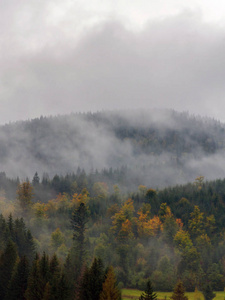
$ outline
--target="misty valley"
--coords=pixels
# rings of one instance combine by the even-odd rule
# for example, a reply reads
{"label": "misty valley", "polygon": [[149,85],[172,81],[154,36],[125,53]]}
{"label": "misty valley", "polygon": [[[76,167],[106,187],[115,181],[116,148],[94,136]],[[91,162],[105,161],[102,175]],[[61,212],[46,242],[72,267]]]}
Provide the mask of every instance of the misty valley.
{"label": "misty valley", "polygon": [[154,292],[173,292],[171,300],[185,299],[184,290],[188,292],[201,291],[206,300],[212,300],[215,296],[214,292],[224,291],[225,281],[225,125],[215,120],[169,110],[153,110],[144,110],[111,111],[46,117],[6,124],[0,127],[0,295],[0,299],[7,300],[21,299],[32,300],[68,299],[75,300],[111,300],[128,299],[122,294],[126,288],[146,291],[140,296],[130,296],[130,299],[156,299]]}

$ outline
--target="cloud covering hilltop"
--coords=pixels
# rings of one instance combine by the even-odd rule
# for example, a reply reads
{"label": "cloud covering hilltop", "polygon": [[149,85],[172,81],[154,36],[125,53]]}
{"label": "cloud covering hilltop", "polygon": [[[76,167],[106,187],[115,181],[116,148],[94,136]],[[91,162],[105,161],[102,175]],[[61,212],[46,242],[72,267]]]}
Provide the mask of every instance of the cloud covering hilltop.
{"label": "cloud covering hilltop", "polygon": [[225,129],[224,125],[212,120],[191,116],[187,113],[179,113],[168,110],[151,110],[147,111],[139,110],[117,111],[82,114],[73,114],[62,116],[34,119],[30,121],[13,123],[0,127],[0,149],[1,171],[5,171],[8,176],[32,177],[37,170],[40,175],[46,172],[50,175],[71,173],[76,171],[79,166],[88,172],[103,169],[128,167],[130,180],[153,186],[163,186],[190,181],[194,181],[195,177],[203,175],[208,179],[220,178],[225,176],[224,167],[225,163],[224,156],[225,147],[224,142]]}

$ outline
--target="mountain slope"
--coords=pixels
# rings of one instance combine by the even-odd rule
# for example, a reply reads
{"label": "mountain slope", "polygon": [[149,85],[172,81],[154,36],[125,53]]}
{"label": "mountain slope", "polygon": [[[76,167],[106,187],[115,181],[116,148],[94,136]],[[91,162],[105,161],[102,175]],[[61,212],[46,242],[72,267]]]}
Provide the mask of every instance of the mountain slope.
{"label": "mountain slope", "polygon": [[196,176],[203,175],[208,179],[213,179],[225,176],[224,166],[225,162],[225,126],[214,120],[191,116],[187,113],[180,113],[168,110],[154,110],[146,111],[138,110],[134,111],[105,112],[81,114],[74,114],[63,116],[41,118],[28,121],[9,124],[0,127],[0,151],[1,171],[5,171],[10,176],[32,176],[37,170],[39,174],[47,171],[50,175],[74,172],[79,167],[83,168],[88,171],[95,169],[128,167],[132,181],[137,181],[153,186],[163,186],[195,180]]}

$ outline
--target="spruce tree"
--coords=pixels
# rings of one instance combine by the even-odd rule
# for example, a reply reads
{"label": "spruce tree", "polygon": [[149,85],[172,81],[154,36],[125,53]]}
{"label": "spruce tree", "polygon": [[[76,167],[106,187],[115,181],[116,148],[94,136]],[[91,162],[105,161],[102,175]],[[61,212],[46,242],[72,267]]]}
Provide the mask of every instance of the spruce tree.
{"label": "spruce tree", "polygon": [[53,299],[58,300],[65,300],[69,299],[69,290],[68,281],[67,283],[66,278],[64,274],[62,274],[58,282],[57,287],[57,293],[55,298]]}
{"label": "spruce tree", "polygon": [[50,280],[50,282],[53,281],[54,278],[59,278],[60,276],[60,268],[58,258],[56,254],[54,254],[51,259],[50,262],[49,267],[49,271],[51,275]]}
{"label": "spruce tree", "polygon": [[32,185],[35,186],[39,185],[40,181],[40,180],[39,176],[37,172],[35,172],[35,173],[32,180]]}
{"label": "spruce tree", "polygon": [[85,289],[85,286],[86,282],[84,278],[86,277],[84,276],[88,276],[88,270],[86,266],[83,266],[80,273],[80,276],[79,276],[77,281],[75,285],[75,289],[70,291],[73,292],[75,294],[74,299],[75,300],[81,300],[85,297],[83,297],[83,293]]}
{"label": "spruce tree", "polygon": [[97,259],[95,258],[90,269],[86,269],[83,276],[80,289],[79,300],[99,300],[99,297],[102,290],[102,286],[105,279],[103,265],[101,259]]}
{"label": "spruce tree", "polygon": [[51,287],[49,282],[47,282],[47,283],[44,290],[43,299],[41,300],[51,300],[52,299],[51,292]]}
{"label": "spruce tree", "polygon": [[[72,262],[71,255],[69,254],[68,253],[65,264],[64,265],[64,270],[65,276],[69,289],[69,294],[72,295],[74,294],[74,287],[75,286],[74,279],[74,273],[76,272],[74,268],[74,266]],[[81,272],[82,274],[82,270],[81,268]],[[80,278],[78,277],[77,277],[78,279]],[[78,281],[75,282],[78,283]]]}
{"label": "spruce tree", "polygon": [[188,298],[189,297],[185,296],[185,289],[182,282],[180,281],[179,280],[175,287],[173,293],[171,297],[171,299],[176,300],[188,300]]}
{"label": "spruce tree", "polygon": [[42,289],[45,290],[45,287],[48,282],[50,278],[50,268],[48,254],[47,256],[45,252],[43,252],[43,254],[39,262],[39,269],[41,281]]}
{"label": "spruce tree", "polygon": [[150,280],[147,281],[146,290],[142,294],[139,299],[140,300],[152,300],[157,299],[157,294],[154,292],[153,291],[152,285]]}
{"label": "spruce tree", "polygon": [[74,242],[70,252],[70,255],[72,263],[74,270],[74,281],[75,279],[76,281],[80,274],[82,266],[84,265],[85,257],[86,254],[85,245],[86,244],[85,239],[86,224],[88,221],[88,210],[85,203],[82,202],[74,211],[72,215],[71,222],[72,227],[73,231],[73,238]]}
{"label": "spruce tree", "polygon": [[43,283],[40,271],[39,262],[39,258],[37,254],[33,262],[30,273],[28,279],[28,285],[27,289],[25,293],[25,298],[28,300],[42,300],[44,292],[43,287]]}
{"label": "spruce tree", "polygon": [[216,295],[213,291],[211,284],[208,283],[204,285],[202,289],[202,294],[203,292],[204,298],[206,300],[211,300],[216,297]]}
{"label": "spruce tree", "polygon": [[17,266],[16,270],[10,282],[8,290],[6,297],[7,300],[25,300],[25,292],[27,288],[28,277],[29,273],[29,266],[27,258],[25,256],[21,258],[21,259]]}
{"label": "spruce tree", "polygon": [[17,257],[17,252],[15,243],[10,240],[9,240],[4,251],[0,257],[0,299],[4,299],[4,298],[8,291],[8,287],[11,279],[12,278],[13,270],[15,266]]}
{"label": "spruce tree", "polygon": [[95,258],[90,269],[89,274],[89,291],[91,295],[91,299],[94,300],[99,300],[99,296],[102,290],[102,286],[105,278],[104,277],[104,269],[102,261],[100,258]]}
{"label": "spruce tree", "polygon": [[7,239],[8,241],[9,235],[9,230],[5,219],[1,213],[0,216],[0,249],[1,251],[5,248],[6,244]]}

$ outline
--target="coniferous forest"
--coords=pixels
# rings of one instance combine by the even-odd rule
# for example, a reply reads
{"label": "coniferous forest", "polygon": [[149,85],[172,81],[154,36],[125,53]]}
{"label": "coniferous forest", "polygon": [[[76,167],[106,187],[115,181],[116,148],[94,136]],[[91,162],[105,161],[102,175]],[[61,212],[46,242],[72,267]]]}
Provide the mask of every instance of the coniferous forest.
{"label": "coniferous forest", "polygon": [[[223,291],[225,286],[225,179],[221,176],[216,177],[216,169],[223,173],[223,161],[217,161],[223,155],[225,139],[224,125],[215,121],[169,111],[163,112],[162,119],[154,111],[147,117],[144,113],[142,123],[139,115],[132,113],[103,113],[45,118],[5,125],[0,128],[2,142],[0,152],[3,167],[0,177],[0,299],[24,299],[28,300],[61,299],[102,299],[121,299],[120,289],[124,287],[146,290],[150,281],[154,291],[171,291],[180,284],[188,291],[200,290]],[[101,134],[108,137],[107,144],[101,144],[99,138]],[[80,122],[85,123],[88,129],[79,127]],[[21,167],[27,156],[27,163],[22,171]],[[70,169],[66,170],[70,158]],[[94,132],[88,132],[92,126]],[[91,136],[96,130],[98,134]],[[118,147],[112,151],[113,146]]]}

